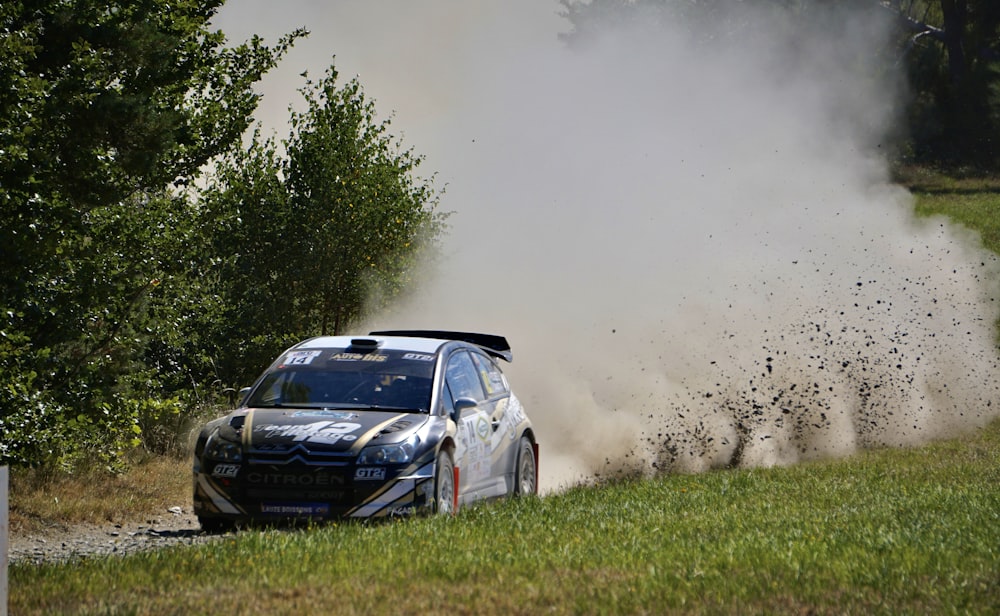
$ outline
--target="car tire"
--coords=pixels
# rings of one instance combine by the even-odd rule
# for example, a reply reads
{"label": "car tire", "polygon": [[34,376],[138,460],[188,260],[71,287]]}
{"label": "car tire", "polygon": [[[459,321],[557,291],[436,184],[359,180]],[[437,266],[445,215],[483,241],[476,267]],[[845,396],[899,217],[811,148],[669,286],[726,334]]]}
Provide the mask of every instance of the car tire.
{"label": "car tire", "polygon": [[515,496],[531,495],[537,493],[537,462],[535,458],[534,448],[529,438],[522,436],[519,443],[518,453],[516,462],[514,492]]}
{"label": "car tire", "polygon": [[446,451],[441,451],[437,459],[435,477],[435,494],[434,513],[453,516],[456,512],[456,491],[454,465],[450,453]]}

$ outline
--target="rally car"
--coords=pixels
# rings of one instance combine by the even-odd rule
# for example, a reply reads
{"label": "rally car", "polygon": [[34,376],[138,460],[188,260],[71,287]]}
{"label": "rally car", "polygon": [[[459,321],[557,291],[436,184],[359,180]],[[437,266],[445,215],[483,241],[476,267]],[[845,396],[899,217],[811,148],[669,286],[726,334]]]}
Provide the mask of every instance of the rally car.
{"label": "rally car", "polygon": [[532,425],[496,360],[512,361],[511,347],[502,336],[458,332],[413,330],[373,332],[363,337],[327,336],[308,339],[283,352],[249,389],[244,390],[238,408],[202,427],[194,449],[194,510],[203,528],[217,531],[248,521],[344,518],[374,518],[426,512],[453,513],[465,504],[505,496],[537,493],[538,446]]}

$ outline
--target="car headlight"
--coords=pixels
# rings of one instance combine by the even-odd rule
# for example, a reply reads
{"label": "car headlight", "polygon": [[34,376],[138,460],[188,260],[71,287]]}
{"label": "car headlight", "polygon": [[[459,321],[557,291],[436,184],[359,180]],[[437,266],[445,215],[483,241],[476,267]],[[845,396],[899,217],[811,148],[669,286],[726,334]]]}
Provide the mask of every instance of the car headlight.
{"label": "car headlight", "polygon": [[419,443],[419,438],[415,435],[401,443],[377,445],[373,445],[363,448],[357,460],[357,465],[379,465],[407,463],[411,461]]}
{"label": "car headlight", "polygon": [[240,462],[242,458],[242,451],[239,443],[224,439],[218,433],[211,436],[206,443],[204,453],[205,457],[217,460],[229,462]]}

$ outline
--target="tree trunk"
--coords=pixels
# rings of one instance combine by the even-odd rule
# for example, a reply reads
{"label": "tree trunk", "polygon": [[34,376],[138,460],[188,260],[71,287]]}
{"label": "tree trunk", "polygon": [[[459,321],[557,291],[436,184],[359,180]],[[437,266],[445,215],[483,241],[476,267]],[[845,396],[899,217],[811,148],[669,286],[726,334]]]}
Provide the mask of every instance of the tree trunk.
{"label": "tree trunk", "polygon": [[967,0],[942,0],[941,4],[943,17],[944,43],[948,56],[949,76],[953,85],[958,85],[964,77],[966,70],[966,54],[964,47],[963,40],[968,11]]}

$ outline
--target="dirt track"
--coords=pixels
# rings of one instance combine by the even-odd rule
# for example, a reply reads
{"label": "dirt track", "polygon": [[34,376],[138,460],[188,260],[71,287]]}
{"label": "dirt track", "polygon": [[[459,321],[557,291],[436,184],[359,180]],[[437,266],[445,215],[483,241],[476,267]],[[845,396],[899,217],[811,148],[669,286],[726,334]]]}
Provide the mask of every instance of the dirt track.
{"label": "dirt track", "polygon": [[176,545],[187,545],[212,541],[221,537],[202,532],[193,513],[175,507],[145,521],[119,524],[54,525],[41,532],[19,536],[11,531],[9,557],[11,563],[36,563],[51,562],[105,555],[121,555]]}

